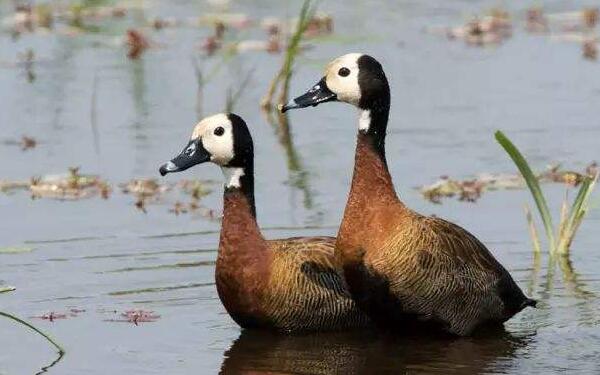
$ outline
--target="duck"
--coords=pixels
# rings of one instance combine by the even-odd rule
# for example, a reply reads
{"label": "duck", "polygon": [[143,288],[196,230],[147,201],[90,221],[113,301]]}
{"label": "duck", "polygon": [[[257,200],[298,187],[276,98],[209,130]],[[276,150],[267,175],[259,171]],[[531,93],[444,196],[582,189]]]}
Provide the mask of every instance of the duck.
{"label": "duck", "polygon": [[241,327],[247,329],[262,329],[285,332],[349,330],[367,327],[371,320],[358,309],[347,288],[342,272],[334,256],[335,237],[298,237],[269,240],[264,238],[257,222],[254,189],[254,145],[249,129],[242,117],[232,113],[221,113],[205,118],[195,125],[190,140],[178,156],[160,166],[159,171],[162,177],[169,173],[181,172],[199,164],[210,162],[220,167],[224,175],[223,214],[215,273],[216,288],[220,299],[231,318]]}
{"label": "duck", "polygon": [[457,336],[468,336],[483,327],[501,328],[503,323],[528,306],[536,307],[536,301],[526,297],[509,273],[495,258],[482,242],[462,227],[438,217],[425,216],[410,209],[398,198],[389,172],[385,151],[385,140],[390,108],[390,87],[382,66],[374,57],[361,53],[352,53],[340,57],[329,63],[321,80],[305,93],[280,107],[281,111],[320,105],[327,102],[345,102],[359,109],[358,128],[354,170],[349,194],[335,245],[335,253],[352,296],[361,310],[367,314],[377,326],[401,332],[422,331],[443,332]]}

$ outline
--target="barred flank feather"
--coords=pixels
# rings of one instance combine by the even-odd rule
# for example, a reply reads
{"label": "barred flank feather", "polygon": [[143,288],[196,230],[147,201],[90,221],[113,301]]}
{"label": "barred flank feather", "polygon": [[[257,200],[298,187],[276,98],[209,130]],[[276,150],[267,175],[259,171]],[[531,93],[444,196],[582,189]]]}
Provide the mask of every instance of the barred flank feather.
{"label": "barred flank feather", "polygon": [[271,276],[267,294],[265,298],[265,310],[276,326],[292,331],[299,330],[334,330],[364,327],[368,325],[368,318],[358,310],[348,291],[339,266],[335,266],[334,251],[335,237],[310,237],[308,238],[293,238],[282,240],[267,241],[274,254],[271,269]]}

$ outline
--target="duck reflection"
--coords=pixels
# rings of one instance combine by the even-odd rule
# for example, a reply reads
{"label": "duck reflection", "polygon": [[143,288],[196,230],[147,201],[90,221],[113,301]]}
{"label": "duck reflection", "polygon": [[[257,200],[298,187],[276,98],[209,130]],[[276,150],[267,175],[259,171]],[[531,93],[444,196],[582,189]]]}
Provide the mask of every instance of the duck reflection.
{"label": "duck reflection", "polygon": [[297,336],[278,335],[274,333],[245,330],[224,354],[224,359],[221,369],[221,374],[340,374],[393,373],[429,374],[433,373],[448,374],[474,374],[496,372],[504,372],[511,367],[515,353],[527,345],[529,338],[516,338],[505,332],[488,333],[484,336],[457,339],[424,337],[393,337],[370,332],[321,333]]}

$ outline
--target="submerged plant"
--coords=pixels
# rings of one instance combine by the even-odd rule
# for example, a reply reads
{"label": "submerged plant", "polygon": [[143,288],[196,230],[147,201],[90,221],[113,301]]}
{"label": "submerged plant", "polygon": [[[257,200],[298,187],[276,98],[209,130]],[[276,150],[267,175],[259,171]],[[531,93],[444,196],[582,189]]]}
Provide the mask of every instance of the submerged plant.
{"label": "submerged plant", "polygon": [[[559,254],[564,255],[568,254],[571,245],[577,231],[588,211],[589,205],[589,199],[598,179],[599,171],[592,170],[593,176],[583,176],[577,195],[569,208],[566,197],[562,205],[559,226],[555,229],[547,202],[539,184],[538,179],[534,174],[526,160],[517,148],[500,130],[495,133],[496,139],[509,155],[519,170],[525,181],[533,197],[539,212],[546,234],[551,254]],[[529,209],[526,207],[527,217],[534,247],[537,252],[541,248],[539,242],[533,219]]]}

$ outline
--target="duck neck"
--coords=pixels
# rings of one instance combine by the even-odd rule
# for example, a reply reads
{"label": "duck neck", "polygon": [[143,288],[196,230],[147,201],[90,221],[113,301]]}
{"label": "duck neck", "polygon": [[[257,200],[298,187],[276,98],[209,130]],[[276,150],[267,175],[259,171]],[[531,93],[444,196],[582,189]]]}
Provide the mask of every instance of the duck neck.
{"label": "duck neck", "polygon": [[219,296],[223,304],[230,315],[238,324],[244,327],[255,327],[263,324],[261,320],[265,317],[262,308],[262,294],[267,287],[269,278],[270,256],[267,244],[257,224],[254,197],[254,179],[252,163],[245,163],[243,167],[228,167],[222,169],[226,179],[225,185],[223,217],[215,275],[216,285]]}
{"label": "duck neck", "polygon": [[[246,248],[250,252],[254,247],[240,246],[240,243],[244,243],[246,239],[250,240],[263,239],[256,220],[256,214],[254,192],[254,174],[252,161],[241,167],[224,167],[222,168],[225,179],[223,202],[224,206],[223,211],[223,219],[221,231],[221,245],[225,245],[222,250],[226,252],[232,251],[239,252],[243,252]],[[229,244],[234,245],[230,248]]]}
{"label": "duck neck", "polygon": [[248,213],[250,214],[254,221],[256,221],[256,213],[254,191],[254,172],[252,163],[248,163],[242,167],[222,167],[223,174],[225,178],[224,189],[224,215],[225,217],[225,212],[228,208],[225,202],[227,202],[226,198],[231,195],[232,196],[245,199]]}
{"label": "duck neck", "polygon": [[399,201],[396,194],[388,168],[385,155],[385,139],[389,109],[389,105],[370,109],[361,110],[359,120],[359,127],[355,157],[355,163],[350,193],[344,214],[344,218],[340,231],[340,236],[348,235],[358,227],[367,230],[369,225],[373,221],[370,214],[380,212],[377,207],[382,206],[387,207]]}
{"label": "duck neck", "polygon": [[351,191],[351,195],[353,199],[381,200],[396,196],[391,177],[388,169],[385,152],[385,142],[390,106],[389,95],[382,95],[369,103],[368,107],[360,109],[359,118],[359,126],[357,138],[357,145],[355,155],[355,163]]}
{"label": "duck neck", "polygon": [[387,164],[385,154],[385,139],[389,114],[389,105],[386,107],[378,107],[371,109],[359,109],[359,122],[358,137],[359,141],[362,139],[369,145],[371,149],[383,163],[387,170]]}

